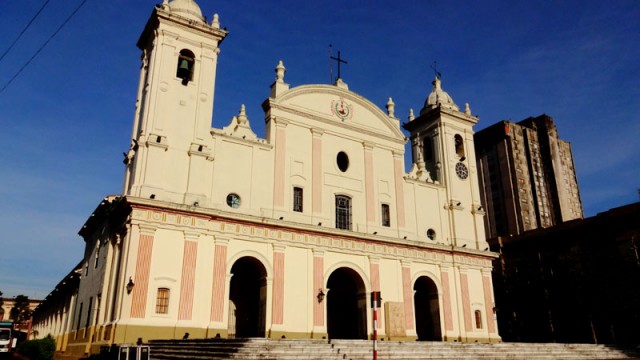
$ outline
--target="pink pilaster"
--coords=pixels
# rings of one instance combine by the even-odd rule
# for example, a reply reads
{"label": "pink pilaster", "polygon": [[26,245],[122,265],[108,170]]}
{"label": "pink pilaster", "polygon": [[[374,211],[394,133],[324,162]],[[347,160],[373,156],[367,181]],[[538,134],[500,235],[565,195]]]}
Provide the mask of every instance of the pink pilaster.
{"label": "pink pilaster", "polygon": [[211,308],[211,321],[217,322],[221,322],[223,318],[225,300],[226,272],[227,242],[217,243],[215,247],[213,276]]}
{"label": "pink pilaster", "polygon": [[365,173],[365,183],[366,205],[366,212],[367,222],[371,223],[375,223],[375,209],[374,188],[373,155],[373,147],[365,142],[364,147]]}
{"label": "pink pilaster", "polygon": [[183,264],[182,271],[180,294],[180,299],[178,315],[178,320],[192,320],[192,313],[194,297],[195,273],[197,254],[197,241],[185,241],[184,246]]}
{"label": "pink pilaster", "polygon": [[284,207],[285,177],[286,146],[286,127],[287,123],[278,119],[276,123],[275,161],[274,170],[274,205],[281,208]]}
{"label": "pink pilaster", "polygon": [[284,265],[285,257],[283,249],[275,249],[273,256],[273,295],[272,318],[272,324],[283,324],[284,298]]}
{"label": "pink pilaster", "polygon": [[322,212],[322,144],[321,137],[323,133],[321,131],[313,130],[312,131],[313,140],[312,138],[312,212],[318,214]]}
{"label": "pink pilaster", "polygon": [[483,287],[485,306],[485,310],[488,329],[490,334],[494,334],[497,332],[493,314],[493,293],[491,277],[490,273],[485,273],[487,274],[483,274]]}
{"label": "pink pilaster", "polygon": [[139,240],[138,251],[136,263],[135,282],[135,286],[132,293],[132,297],[131,318],[145,318],[149,278],[154,237],[153,235],[141,234]]}
{"label": "pink pilaster", "polygon": [[463,313],[464,319],[465,329],[467,332],[472,331],[471,311],[470,306],[470,301],[468,281],[468,277],[466,272],[460,272],[460,284],[462,296]]}
{"label": "pink pilaster", "polygon": [[453,331],[453,322],[451,300],[451,292],[449,280],[449,273],[446,271],[441,271],[441,275],[443,291],[443,306],[445,325],[445,331]]}
{"label": "pink pilaster", "polygon": [[401,228],[405,226],[405,215],[404,208],[405,210],[404,199],[404,187],[403,189],[404,179],[403,154],[399,152],[393,152],[394,161],[395,185],[396,200],[397,208],[396,206],[397,215],[398,227]]}
{"label": "pink pilaster", "polygon": [[[314,290],[314,295],[320,290],[324,291],[324,278],[323,274],[324,270],[323,255],[325,254],[314,254],[314,264],[313,262],[314,269],[313,278]],[[313,310],[314,318],[314,326],[324,326],[324,302],[314,301],[314,312]]]}
{"label": "pink pilaster", "polygon": [[402,271],[403,293],[404,300],[405,322],[406,329],[409,330],[414,329],[414,320],[413,297],[413,290],[411,284],[411,274],[409,266],[405,266],[403,263]]}

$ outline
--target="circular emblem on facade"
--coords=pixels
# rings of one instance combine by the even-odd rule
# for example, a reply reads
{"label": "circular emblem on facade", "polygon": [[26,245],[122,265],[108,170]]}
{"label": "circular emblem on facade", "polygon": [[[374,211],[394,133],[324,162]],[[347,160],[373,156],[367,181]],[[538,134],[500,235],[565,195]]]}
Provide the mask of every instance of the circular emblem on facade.
{"label": "circular emblem on facade", "polygon": [[455,167],[455,170],[458,177],[463,180],[467,178],[469,173],[467,168],[465,164],[461,162],[458,162]]}
{"label": "circular emblem on facade", "polygon": [[341,97],[339,100],[333,100],[331,106],[332,113],[344,121],[352,117],[353,110],[351,105],[344,101]]}

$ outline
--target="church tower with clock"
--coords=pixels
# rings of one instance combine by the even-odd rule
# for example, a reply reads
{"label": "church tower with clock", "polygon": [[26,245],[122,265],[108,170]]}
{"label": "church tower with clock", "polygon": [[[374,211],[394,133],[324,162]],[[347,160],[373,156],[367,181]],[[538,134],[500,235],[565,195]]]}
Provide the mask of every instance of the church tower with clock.
{"label": "church tower with clock", "polygon": [[[472,127],[478,122],[467,107],[462,112],[445,91],[438,76],[418,116],[411,115],[404,127],[411,135],[409,148],[392,98],[388,98],[385,110],[350,88],[340,76],[334,84],[287,84],[284,62],[275,60],[275,80],[265,85],[264,102],[246,106],[263,109],[264,135],[253,133],[245,105],[222,127],[211,126],[219,45],[227,35],[216,14],[207,22],[195,0],[166,0],[155,7],[138,41],[142,59],[131,147],[125,155],[126,170],[123,193],[104,198],[79,231],[85,242],[84,258],[73,274],[83,273],[68,291],[69,302],[67,327],[55,330],[62,348],[74,354],[96,353],[100,347],[152,339],[205,338],[370,339],[374,333],[389,340],[481,342],[500,342],[495,316],[491,270],[496,255],[487,249],[476,172]],[[382,297],[374,324],[370,294]],[[404,161],[406,151],[412,151],[413,163],[408,173]],[[51,332],[45,319],[35,325],[42,334]]]}
{"label": "church tower with clock", "polygon": [[438,73],[433,82],[433,88],[417,118],[412,111],[404,128],[410,132],[411,148],[414,166],[411,172],[417,176],[442,187],[446,194],[446,201],[443,206],[447,213],[451,227],[452,245],[460,247],[466,247],[482,250],[487,248],[483,224],[484,211],[481,205],[475,158],[473,136],[473,126],[478,122],[478,118],[472,115],[468,103],[462,112],[449,94],[442,89],[440,76]]}

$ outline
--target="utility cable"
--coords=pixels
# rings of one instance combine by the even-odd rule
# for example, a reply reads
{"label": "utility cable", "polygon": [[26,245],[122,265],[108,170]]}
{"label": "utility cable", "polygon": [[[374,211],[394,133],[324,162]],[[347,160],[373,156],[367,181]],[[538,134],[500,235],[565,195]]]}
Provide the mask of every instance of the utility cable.
{"label": "utility cable", "polygon": [[55,31],[41,46],[34,54],[18,71],[0,90],[0,95],[19,75],[44,48],[62,29],[73,17],[80,9],[86,2],[88,0],[83,0],[78,6]]}
{"label": "utility cable", "polygon": [[4,53],[0,57],[0,63],[2,60],[9,52],[18,41],[21,37],[31,25],[35,19],[36,19],[46,6],[49,2],[51,0],[46,0],[44,4],[42,6],[37,12],[18,36]]}

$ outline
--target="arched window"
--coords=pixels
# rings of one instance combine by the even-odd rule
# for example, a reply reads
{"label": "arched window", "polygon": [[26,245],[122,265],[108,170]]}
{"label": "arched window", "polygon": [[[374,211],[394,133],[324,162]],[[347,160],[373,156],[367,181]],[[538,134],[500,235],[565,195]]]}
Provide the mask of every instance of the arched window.
{"label": "arched window", "polygon": [[424,160],[427,164],[434,161],[434,157],[433,144],[432,138],[426,136],[423,140],[423,150]]}
{"label": "arched window", "polygon": [[195,57],[193,53],[189,50],[183,49],[178,57],[177,67],[177,71],[176,76],[182,79],[182,84],[185,85],[193,79],[193,73],[195,61]]}
{"label": "arched window", "polygon": [[465,153],[464,146],[463,138],[458,134],[457,133],[454,137],[455,145],[455,149],[456,153],[461,159],[465,157]]}
{"label": "arched window", "polygon": [[352,230],[352,224],[351,220],[352,216],[351,211],[351,198],[347,196],[341,195],[336,195],[335,198],[336,225],[336,228],[341,229]]}

